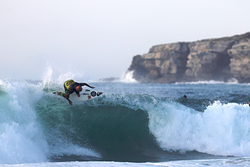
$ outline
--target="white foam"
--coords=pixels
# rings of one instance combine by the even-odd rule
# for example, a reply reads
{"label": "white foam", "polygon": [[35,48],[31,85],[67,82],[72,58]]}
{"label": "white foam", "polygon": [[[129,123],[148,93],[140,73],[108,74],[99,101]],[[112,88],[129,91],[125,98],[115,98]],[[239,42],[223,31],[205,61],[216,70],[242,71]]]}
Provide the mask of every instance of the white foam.
{"label": "white foam", "polygon": [[218,167],[225,166],[229,167],[242,166],[249,166],[250,164],[250,158],[246,157],[247,158],[233,158],[219,159],[199,160],[186,160],[178,161],[158,162],[147,162],[143,163],[125,162],[102,161],[94,161],[76,162],[78,161],[72,162],[54,162],[38,163],[22,164],[8,165],[4,165],[9,167],[11,166],[15,167],[19,166],[32,167],[65,167],[63,166],[72,167],[76,167],[74,166],[83,167],[109,167],[113,166],[118,167],[166,167],[176,167],[185,166],[200,167],[209,166]]}
{"label": "white foam", "polygon": [[176,82],[176,84],[238,84],[238,80],[235,79],[231,79],[226,82],[222,81],[209,80],[207,81],[200,81],[186,82]]}
{"label": "white foam", "polygon": [[126,71],[123,75],[121,81],[121,82],[130,83],[137,83],[137,82],[133,77],[133,75],[134,71]]}
{"label": "white foam", "polygon": [[47,151],[47,144],[43,136],[43,133],[37,121],[36,114],[32,104],[40,98],[42,93],[39,90],[41,86],[35,86],[33,87],[24,82],[22,83],[14,82],[16,83],[9,83],[5,85],[5,90],[8,94],[1,96],[0,123],[0,163],[13,163],[42,162],[47,160],[46,155]]}
{"label": "white foam", "polygon": [[[44,83],[31,84],[24,81],[19,81],[13,82],[4,83],[4,88],[7,93],[0,96],[0,160],[0,164],[30,163],[40,162],[44,162],[48,161],[47,156],[49,155],[53,156],[68,155],[91,156],[92,157],[101,157],[101,155],[90,149],[83,147],[78,146],[63,138],[55,138],[55,142],[56,144],[52,146],[48,144],[46,136],[43,131],[42,126],[39,121],[37,117],[37,112],[35,108],[35,104],[44,96],[44,92],[42,92],[43,86]],[[47,76],[51,76],[51,71],[50,69]]]}
{"label": "white foam", "polygon": [[149,126],[150,130],[155,137],[161,147],[165,150],[175,150],[190,151],[195,150],[200,152],[218,155],[248,156],[250,156],[250,107],[247,105],[236,104],[236,103],[223,104],[217,101],[206,109],[204,113],[196,111],[177,103],[167,103],[163,102],[153,109],[149,111]]}
{"label": "white foam", "polygon": [[100,158],[101,156],[100,154],[90,149],[82,147],[69,143],[64,143],[64,144],[53,147],[50,151],[50,154],[57,156],[67,155],[71,155],[84,156],[96,157]]}

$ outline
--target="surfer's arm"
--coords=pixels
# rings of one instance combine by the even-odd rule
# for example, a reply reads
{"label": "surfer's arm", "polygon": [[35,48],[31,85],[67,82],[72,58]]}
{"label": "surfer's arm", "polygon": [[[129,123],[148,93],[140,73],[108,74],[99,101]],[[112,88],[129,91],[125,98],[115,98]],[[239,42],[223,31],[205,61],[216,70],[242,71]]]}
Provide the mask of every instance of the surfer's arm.
{"label": "surfer's arm", "polygon": [[65,97],[68,101],[70,105],[72,105],[72,101],[68,98]]}
{"label": "surfer's arm", "polygon": [[69,94],[67,92],[66,95],[65,93],[63,97],[67,99],[70,105],[72,105],[72,102],[69,98]]}
{"label": "surfer's arm", "polygon": [[75,91],[75,93],[76,93],[79,98],[80,96],[79,92]]}
{"label": "surfer's arm", "polygon": [[89,86],[87,87],[94,89],[92,88],[96,88],[89,85],[86,83],[80,83],[80,86]]}

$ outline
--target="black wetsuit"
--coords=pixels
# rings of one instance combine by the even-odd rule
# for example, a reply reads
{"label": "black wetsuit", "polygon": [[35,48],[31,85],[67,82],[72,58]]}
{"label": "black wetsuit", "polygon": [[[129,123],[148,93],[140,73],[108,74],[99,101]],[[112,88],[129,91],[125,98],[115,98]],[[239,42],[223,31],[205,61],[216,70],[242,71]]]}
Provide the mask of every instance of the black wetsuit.
{"label": "black wetsuit", "polygon": [[80,85],[81,86],[85,86],[85,85],[89,86],[85,83],[79,83],[72,80],[67,80],[69,81],[65,81],[64,84],[65,93],[59,92],[60,91],[56,92],[52,92],[55,94],[57,94],[61,96],[65,97],[65,94],[68,93],[69,95],[75,92],[77,93],[75,94],[79,94],[80,93],[76,91],[76,87]]}
{"label": "black wetsuit", "polygon": [[80,93],[76,91],[76,87],[80,85],[81,86],[87,85],[85,83],[81,83],[75,82],[73,83],[69,86],[69,89],[66,89],[66,87],[64,87],[65,89],[65,93],[71,94],[75,92],[78,94]]}

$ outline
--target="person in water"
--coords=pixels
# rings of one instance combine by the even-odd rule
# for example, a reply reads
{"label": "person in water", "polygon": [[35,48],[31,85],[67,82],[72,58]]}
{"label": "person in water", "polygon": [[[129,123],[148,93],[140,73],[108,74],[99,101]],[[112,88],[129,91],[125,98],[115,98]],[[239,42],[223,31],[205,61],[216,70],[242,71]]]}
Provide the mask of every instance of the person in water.
{"label": "person in water", "polygon": [[72,105],[72,101],[69,99],[69,95],[75,92],[79,98],[80,96],[79,92],[83,91],[82,90],[82,86],[88,86],[90,88],[95,88],[91,86],[86,83],[80,83],[73,81],[75,80],[70,79],[70,80],[65,81],[63,87],[64,85],[65,93],[59,92],[54,92],[54,94],[60,95],[67,99],[70,105]]}

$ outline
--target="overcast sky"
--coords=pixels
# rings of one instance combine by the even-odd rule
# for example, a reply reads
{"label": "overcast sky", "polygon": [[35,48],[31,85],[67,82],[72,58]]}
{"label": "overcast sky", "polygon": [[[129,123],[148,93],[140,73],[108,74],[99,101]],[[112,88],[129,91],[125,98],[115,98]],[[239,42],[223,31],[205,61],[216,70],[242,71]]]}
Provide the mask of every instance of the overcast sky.
{"label": "overcast sky", "polygon": [[84,80],[97,80],[101,78],[116,77],[121,77],[131,64],[134,55],[147,53],[153,45],[177,42],[182,41],[193,41],[210,38],[215,38],[245,33],[250,31],[250,0],[0,0],[0,79],[42,79],[47,71],[52,68],[54,77],[58,77],[65,73],[81,75]]}

